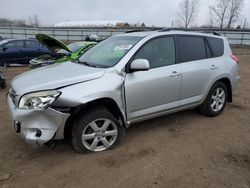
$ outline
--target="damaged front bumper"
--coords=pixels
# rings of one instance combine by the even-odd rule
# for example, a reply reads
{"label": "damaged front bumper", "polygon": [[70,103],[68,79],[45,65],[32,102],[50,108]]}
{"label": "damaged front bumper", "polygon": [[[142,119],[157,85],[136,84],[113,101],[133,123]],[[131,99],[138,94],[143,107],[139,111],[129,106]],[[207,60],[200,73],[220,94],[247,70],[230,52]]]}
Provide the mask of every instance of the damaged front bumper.
{"label": "damaged front bumper", "polygon": [[31,110],[25,110],[16,108],[14,103],[8,93],[7,98],[11,119],[13,123],[13,128],[15,132],[25,139],[26,142],[31,145],[37,147],[42,146],[53,139],[59,140],[64,138],[64,128],[66,121],[70,115],[70,114],[63,113],[55,110],[51,108],[41,111]]}

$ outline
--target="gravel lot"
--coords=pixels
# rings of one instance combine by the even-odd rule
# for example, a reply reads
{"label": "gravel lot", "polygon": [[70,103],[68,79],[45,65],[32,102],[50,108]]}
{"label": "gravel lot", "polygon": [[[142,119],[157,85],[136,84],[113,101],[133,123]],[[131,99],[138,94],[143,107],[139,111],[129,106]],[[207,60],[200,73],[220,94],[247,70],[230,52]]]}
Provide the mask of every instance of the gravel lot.
{"label": "gravel lot", "polygon": [[[221,116],[214,118],[208,118],[192,110],[185,111],[133,125],[128,131],[119,146],[112,150],[103,153],[78,155],[74,152],[69,143],[62,142],[53,149],[42,148],[38,149],[31,148],[25,144],[23,140],[13,133],[9,119],[5,96],[7,90],[0,90],[0,187],[113,187],[151,187],[219,187],[246,188],[250,187],[250,49],[234,49],[240,60],[240,70],[241,82],[239,88],[234,94],[234,103],[228,105]],[[10,68],[7,73],[9,79],[28,68]]]}

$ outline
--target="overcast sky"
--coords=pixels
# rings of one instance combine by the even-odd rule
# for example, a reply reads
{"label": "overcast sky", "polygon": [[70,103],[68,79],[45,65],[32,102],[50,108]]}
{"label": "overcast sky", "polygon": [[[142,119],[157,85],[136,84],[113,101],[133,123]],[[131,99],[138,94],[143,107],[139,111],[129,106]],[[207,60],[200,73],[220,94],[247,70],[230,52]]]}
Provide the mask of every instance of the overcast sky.
{"label": "overcast sky", "polygon": [[[144,22],[148,25],[167,26],[171,26],[172,21],[175,20],[178,3],[182,0],[0,0],[0,18],[25,19],[32,15],[37,15],[40,21],[44,25],[51,25],[65,21],[78,21],[101,20],[119,20],[126,21],[130,23]],[[198,18],[194,24],[201,25],[207,21],[208,6],[213,4],[214,0],[200,0],[200,8]],[[244,7],[242,13],[246,16],[250,23],[250,0],[245,0]]]}

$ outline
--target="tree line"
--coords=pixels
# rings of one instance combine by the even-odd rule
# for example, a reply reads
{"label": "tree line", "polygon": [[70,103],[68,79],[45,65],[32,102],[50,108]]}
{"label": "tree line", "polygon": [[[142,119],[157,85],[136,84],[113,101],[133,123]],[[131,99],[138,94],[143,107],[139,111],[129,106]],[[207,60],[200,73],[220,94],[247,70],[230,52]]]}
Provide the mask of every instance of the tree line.
{"label": "tree line", "polygon": [[31,16],[30,16],[26,19],[14,19],[14,20],[6,18],[0,18],[0,26],[12,27],[16,26],[17,27],[37,27],[41,26],[39,19],[37,15],[33,15]]}
{"label": "tree line", "polygon": [[[215,27],[219,29],[229,29],[233,28],[233,26],[237,25],[237,29],[246,29],[247,27],[247,18],[242,15],[241,12],[244,4],[244,0],[216,0],[214,5],[209,6],[207,26],[208,27],[214,28]],[[197,17],[199,10],[200,5],[200,1],[198,0],[182,0],[179,4],[179,8],[177,14],[177,22],[179,26],[187,28],[190,27]]]}
{"label": "tree line", "polygon": [[[207,23],[199,27],[205,27],[221,29],[230,29],[234,28],[239,29],[247,29],[248,25],[247,18],[242,15],[241,13],[244,4],[244,0],[215,0],[215,4],[208,7]],[[191,27],[197,18],[199,12],[200,4],[200,0],[182,0],[179,4],[178,10],[176,14],[176,22],[172,26],[182,27],[186,28]],[[0,26],[8,26],[37,27],[41,26],[39,19],[37,15],[31,15],[28,19],[18,20],[13,20],[4,18],[0,18]],[[146,27],[145,23],[129,24],[126,22],[117,24],[116,28],[125,28]]]}

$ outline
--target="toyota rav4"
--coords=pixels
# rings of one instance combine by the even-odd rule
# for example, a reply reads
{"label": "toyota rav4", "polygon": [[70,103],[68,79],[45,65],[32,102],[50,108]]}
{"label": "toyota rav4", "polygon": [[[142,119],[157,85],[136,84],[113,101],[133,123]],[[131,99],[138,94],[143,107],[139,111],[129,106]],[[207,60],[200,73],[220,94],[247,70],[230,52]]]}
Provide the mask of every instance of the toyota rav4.
{"label": "toyota rav4", "polygon": [[238,72],[238,58],[233,55],[229,45],[227,39],[216,34],[210,34],[170,30],[166,31],[134,32],[113,36],[99,43],[80,57],[78,62],[70,62],[52,65],[23,73],[12,80],[10,90],[7,96],[8,103],[15,132],[23,137],[27,142],[36,146],[50,145],[53,141],[66,138],[70,138],[74,149],[78,152],[98,152],[112,148],[120,139],[127,127],[134,123],[179,111],[192,108],[199,108],[202,113],[208,116],[217,116],[223,111],[227,102],[232,102],[232,93],[236,88],[239,79]]}

